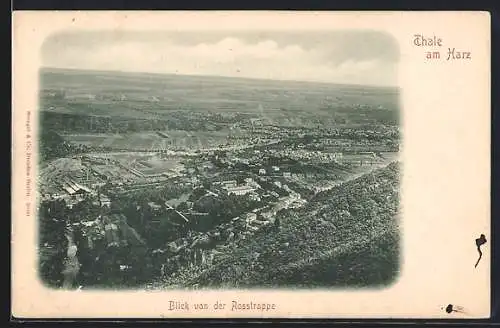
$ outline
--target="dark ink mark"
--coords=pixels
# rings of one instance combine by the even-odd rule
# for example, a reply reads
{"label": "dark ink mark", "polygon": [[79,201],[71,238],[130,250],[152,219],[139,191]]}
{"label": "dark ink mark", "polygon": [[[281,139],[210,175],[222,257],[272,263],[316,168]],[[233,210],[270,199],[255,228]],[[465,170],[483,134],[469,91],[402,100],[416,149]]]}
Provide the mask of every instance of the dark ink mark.
{"label": "dark ink mark", "polygon": [[476,239],[475,241],[479,255],[479,257],[475,265],[475,269],[476,268],[480,261],[482,257],[482,255],[481,246],[487,242],[487,241],[484,234],[482,234],[481,233],[480,238]]}
{"label": "dark ink mark", "polygon": [[72,22],[75,22],[75,18],[72,18]]}
{"label": "dark ink mark", "polygon": [[463,313],[462,309],[464,308],[457,306],[455,307],[451,304],[450,304],[446,306],[445,311],[445,312],[449,314],[453,312]]}

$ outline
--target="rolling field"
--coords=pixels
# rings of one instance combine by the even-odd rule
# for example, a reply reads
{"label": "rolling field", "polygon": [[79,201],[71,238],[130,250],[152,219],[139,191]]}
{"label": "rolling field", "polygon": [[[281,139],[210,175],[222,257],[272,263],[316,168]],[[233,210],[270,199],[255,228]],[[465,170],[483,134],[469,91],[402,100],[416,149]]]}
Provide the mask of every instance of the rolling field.
{"label": "rolling field", "polygon": [[174,159],[162,159],[155,156],[152,156],[147,158],[142,159],[129,164],[132,167],[146,175],[154,174],[158,174],[174,168],[179,165],[179,161]]}
{"label": "rolling field", "polygon": [[108,147],[112,149],[122,149],[142,151],[145,150],[156,150],[176,148],[184,148],[193,150],[202,149],[223,145],[227,143],[228,132],[214,131],[201,131],[197,132],[179,131],[165,131],[160,134],[155,132],[146,132],[122,134],[66,134],[61,136],[67,141],[75,144],[79,144],[96,147]]}
{"label": "rolling field", "polygon": [[[158,174],[181,167],[181,159],[173,157],[163,158],[154,153],[129,152],[125,153],[86,154],[87,159],[83,161],[77,158],[60,158],[46,163],[40,170],[38,178],[39,192],[43,194],[61,191],[57,187],[60,183],[62,177],[70,177],[76,180],[82,179],[91,184],[96,181],[95,172],[105,176],[110,177],[119,181],[134,181],[138,179],[137,175],[129,170],[134,169],[145,175]],[[105,159],[111,160],[107,165],[104,161],[100,164],[93,163],[89,167],[88,160],[102,160]],[[86,174],[91,171],[95,173]]]}
{"label": "rolling field", "polygon": [[[41,108],[83,114],[131,116],[140,117],[141,115],[150,116],[152,111],[160,114],[166,111],[181,110],[228,112],[259,112],[263,106],[267,113],[285,111],[309,111],[327,114],[333,109],[351,108],[362,106],[369,106],[373,115],[382,115],[397,116],[399,112],[399,90],[395,88],[340,85],[322,83],[283,81],[197,76],[99,72],[51,69],[41,69]],[[59,90],[65,91],[65,100],[56,103],[46,95]]]}
{"label": "rolling field", "polygon": [[156,153],[138,152],[119,152],[115,153],[112,152],[108,153],[90,153],[89,157],[97,159],[101,159],[106,158],[119,162],[124,165],[128,166],[136,163],[140,167],[148,168],[163,167],[169,168],[176,165],[180,162],[176,157],[172,157],[164,158],[160,155]]}

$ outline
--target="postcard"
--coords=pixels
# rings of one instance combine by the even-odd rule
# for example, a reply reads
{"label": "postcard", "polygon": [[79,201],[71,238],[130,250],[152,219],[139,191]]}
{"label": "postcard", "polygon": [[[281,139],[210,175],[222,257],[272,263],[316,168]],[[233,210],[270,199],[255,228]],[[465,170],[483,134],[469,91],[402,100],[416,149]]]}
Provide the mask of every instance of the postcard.
{"label": "postcard", "polygon": [[23,11],[13,13],[12,312],[16,318],[489,318],[490,314],[490,15],[486,12],[349,12],[225,11],[200,12],[96,11]]}

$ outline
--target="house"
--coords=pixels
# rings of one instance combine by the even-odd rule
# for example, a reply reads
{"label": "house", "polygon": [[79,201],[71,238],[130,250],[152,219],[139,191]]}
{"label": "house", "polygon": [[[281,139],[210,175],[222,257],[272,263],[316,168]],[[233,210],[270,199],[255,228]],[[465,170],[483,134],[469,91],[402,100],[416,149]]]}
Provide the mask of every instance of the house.
{"label": "house", "polygon": [[251,192],[255,190],[254,188],[247,185],[242,185],[244,186],[238,186],[226,189],[229,196],[231,194],[238,195],[244,195]]}
{"label": "house", "polygon": [[250,200],[251,199],[255,201],[261,201],[261,199],[259,195],[255,192],[253,192],[249,193]]}
{"label": "house", "polygon": [[268,220],[272,218],[273,216],[272,212],[262,212],[261,215],[264,220]]}
{"label": "house", "polygon": [[210,162],[206,161],[208,162],[205,162],[201,165],[203,169],[207,170],[211,170],[214,169],[214,165]]}
{"label": "house", "polygon": [[154,211],[160,211],[162,207],[162,206],[154,202],[148,202],[149,207]]}
{"label": "house", "polygon": [[262,195],[262,199],[267,200],[271,199],[272,197],[272,195],[268,193],[266,193]]}
{"label": "house", "polygon": [[259,174],[264,175],[266,174],[266,170],[262,168],[260,169],[259,170]]}
{"label": "house", "polygon": [[257,218],[257,214],[255,213],[249,213],[247,214],[246,215],[246,222],[249,223],[250,223],[256,220]]}
{"label": "house", "polygon": [[221,185],[223,189],[232,188],[237,186],[237,181],[235,180],[227,180],[229,181],[224,181],[220,182]]}
{"label": "house", "polygon": [[83,195],[91,193],[90,189],[81,185],[70,180],[64,180],[61,185],[62,189],[69,195],[72,196],[76,196]]}
{"label": "house", "polygon": [[[177,198],[173,198],[166,201],[165,202],[166,207],[169,208],[177,208],[181,203],[186,202],[187,202],[189,198],[189,194],[187,193],[181,195]],[[192,203],[191,201],[191,205],[192,207]],[[189,204],[188,205],[189,207]]]}
{"label": "house", "polygon": [[238,159],[238,161],[239,163],[247,165],[250,164],[249,160],[247,159]]}
{"label": "house", "polygon": [[100,194],[102,195],[98,196],[100,197],[99,201],[101,205],[101,207],[108,206],[106,207],[110,207],[111,203],[111,201],[109,197],[105,195]]}
{"label": "house", "polygon": [[283,175],[284,178],[290,178],[291,177],[291,173],[289,172],[284,172]]}

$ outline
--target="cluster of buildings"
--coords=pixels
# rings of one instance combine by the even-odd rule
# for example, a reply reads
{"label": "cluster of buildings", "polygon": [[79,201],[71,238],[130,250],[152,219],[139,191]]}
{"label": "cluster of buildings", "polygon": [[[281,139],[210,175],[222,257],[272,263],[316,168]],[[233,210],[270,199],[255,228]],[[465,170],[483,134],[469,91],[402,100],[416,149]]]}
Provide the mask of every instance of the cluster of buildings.
{"label": "cluster of buildings", "polygon": [[382,163],[383,159],[379,157],[373,152],[360,152],[356,154],[348,154],[344,156],[341,162],[343,164],[345,164],[355,166],[370,166]]}
{"label": "cluster of buildings", "polygon": [[309,150],[301,149],[284,149],[276,152],[277,155],[290,158],[297,160],[308,160],[322,162],[333,161],[337,162],[341,161],[343,157],[343,153],[339,152],[332,152],[334,153],[326,152]]}
{"label": "cluster of buildings", "polygon": [[79,203],[88,197],[92,200],[94,205],[98,205],[102,207],[110,207],[111,203],[110,197],[97,191],[99,190],[92,189],[76,181],[70,177],[61,177],[60,181],[52,184],[50,192],[40,195],[42,200],[49,199],[63,199],[70,208]]}
{"label": "cluster of buildings", "polygon": [[107,247],[121,247],[129,245],[137,247],[141,247],[146,245],[146,243],[136,230],[128,225],[126,217],[122,214],[108,214],[97,217],[95,220],[83,220],[72,225],[75,226],[79,226],[82,234],[86,241],[86,247],[90,249],[95,249],[99,243]]}
{"label": "cluster of buildings", "polygon": [[219,182],[215,182],[213,185],[217,191],[219,190],[227,195],[234,195],[239,196],[248,195],[249,198],[254,200],[261,201],[257,190],[261,188],[260,185],[251,178],[246,178],[244,183],[240,184],[235,180],[228,180]]}
{"label": "cluster of buildings", "polygon": [[230,180],[219,182],[215,182],[214,185],[217,186],[228,195],[234,194],[235,195],[245,195],[254,191],[261,187],[251,178],[246,178],[244,184],[238,184],[236,180]]}
{"label": "cluster of buildings", "polygon": [[61,176],[56,181],[52,181],[50,188],[46,189],[43,194],[40,195],[42,199],[64,199],[70,208],[75,204],[83,200],[87,196],[96,195],[96,192],[88,187],[83,185],[71,177],[65,176]]}
{"label": "cluster of buildings", "polygon": [[116,187],[118,192],[122,189],[123,192],[148,188],[153,188],[161,186],[167,179],[184,176],[185,166],[175,160],[169,159],[164,161],[162,158],[153,158],[150,164],[148,159],[144,160],[140,160],[122,161],[107,157],[97,157],[85,155],[80,158],[82,165],[86,167],[86,171],[83,175],[82,179],[87,181],[88,185],[95,187],[109,183]]}

